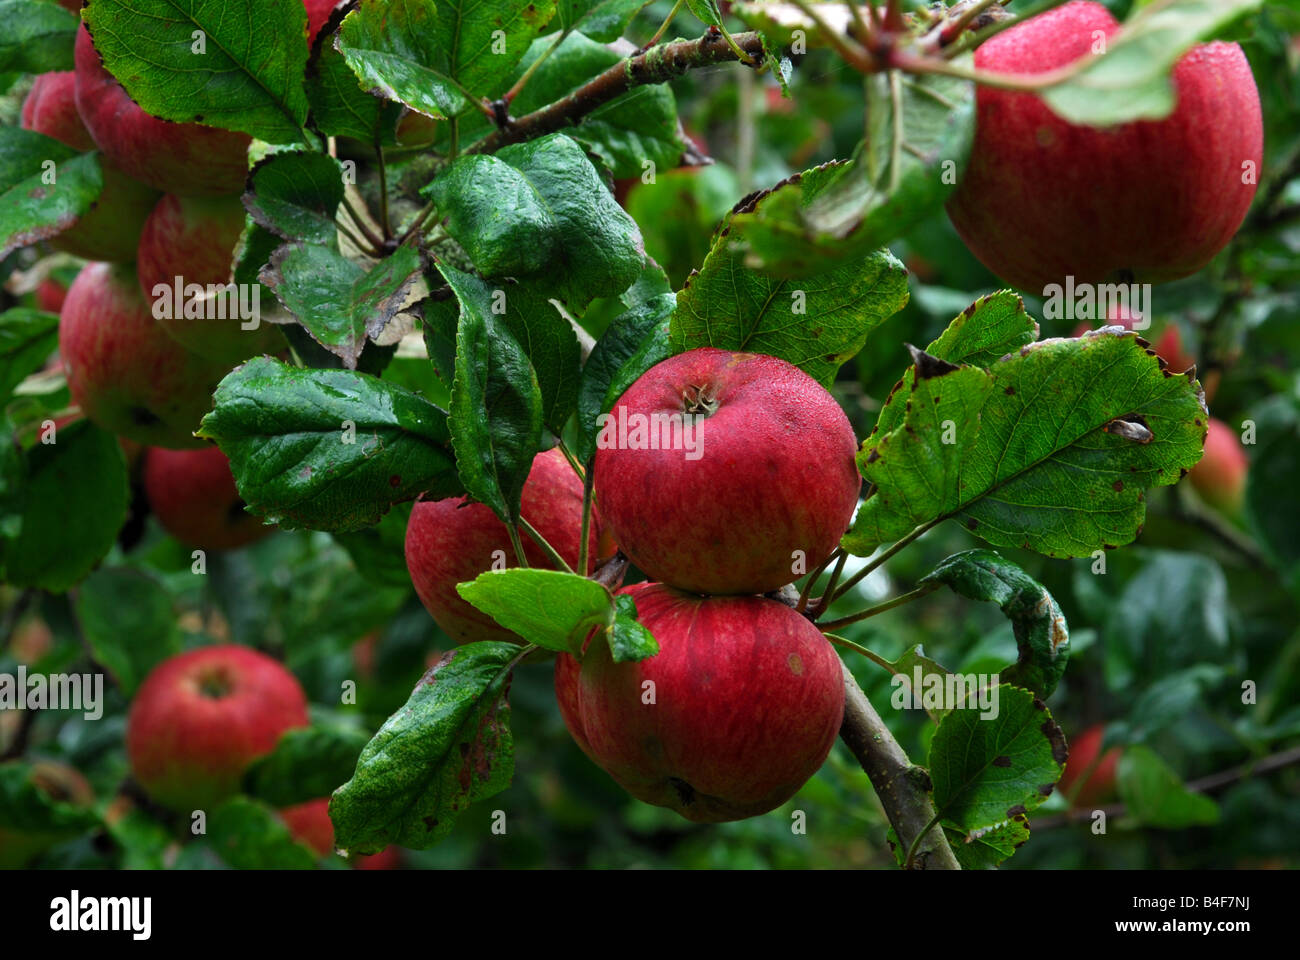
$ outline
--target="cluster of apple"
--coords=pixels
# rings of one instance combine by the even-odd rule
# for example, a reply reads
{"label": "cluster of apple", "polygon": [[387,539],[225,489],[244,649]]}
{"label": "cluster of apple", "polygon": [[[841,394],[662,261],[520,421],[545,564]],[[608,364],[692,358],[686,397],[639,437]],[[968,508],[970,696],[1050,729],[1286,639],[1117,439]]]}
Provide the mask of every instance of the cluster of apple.
{"label": "cluster of apple", "polygon": [[[833,552],[852,517],[861,483],[854,461],[856,440],[846,416],[826,390],[800,369],[773,357],[702,348],[678,355],[651,368],[625,392],[611,413],[611,422],[667,425],[681,444],[629,441],[614,430],[593,459],[596,514],[589,530],[587,557],[608,556],[617,547],[651,580],[621,590],[635,599],[639,621],[656,638],[661,652],[642,662],[613,662],[607,643],[589,641],[583,658],[560,654],[554,680],[565,724],[582,750],[634,796],[701,822],[731,820],[765,813],[789,799],[822,764],[841,725],[844,695],[841,662],[813,623],[786,603],[768,596],[819,565]],[[458,596],[456,584],[515,564],[507,529],[487,507],[456,498],[415,504],[406,535],[406,560],[416,591],[439,625],[455,641],[518,639]],[[522,515],[574,569],[578,563],[584,483],[557,448],[538,455],[523,490]],[[547,566],[546,556],[531,542],[525,549],[530,565]]]}
{"label": "cluster of apple", "polygon": [[[98,150],[104,185],[93,207],[50,241],[53,247],[89,261],[65,292],[51,279],[38,290],[38,304],[60,314],[59,349],[72,398],[86,417],[120,437],[133,461],[144,446],[144,487],[161,524],[185,543],[210,550],[242,546],[268,531],[243,511],[225,455],[193,436],[218,381],[234,364],[253,355],[283,348],[283,338],[272,324],[245,331],[234,317],[209,318],[207,310],[157,309],[155,290],[203,289],[231,282],[233,258],[246,222],[241,196],[248,170],[249,136],[200,125],[164,121],[143,111],[104,66],[85,23],[77,33],[74,70],[39,75],[22,107],[21,124],[79,151]],[[306,0],[309,40],[325,24],[335,0]]]}

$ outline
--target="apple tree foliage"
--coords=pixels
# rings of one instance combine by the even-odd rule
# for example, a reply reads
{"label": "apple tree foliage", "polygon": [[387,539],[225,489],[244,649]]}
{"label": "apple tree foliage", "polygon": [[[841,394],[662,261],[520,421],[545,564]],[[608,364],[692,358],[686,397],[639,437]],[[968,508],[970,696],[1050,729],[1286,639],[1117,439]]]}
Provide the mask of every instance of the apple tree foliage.
{"label": "apple tree foliage", "polygon": [[[638,50],[671,6],[629,0],[361,1],[343,5],[309,48],[300,7],[271,0],[89,0],[84,10],[107,68],[148,113],[254,137],[235,281],[260,285],[291,351],[246,361],[223,378],[198,432],[225,451],[248,509],[293,535],[214,561],[211,586],[195,587],[177,546],[159,545],[141,562],[119,541],[130,503],[126,462],[113,436],[85,422],[48,447],[20,430],[68,404],[67,387],[41,369],[56,344],[56,318],[22,305],[0,314],[0,414],[19,441],[0,450],[0,567],[11,588],[70,595],[63,621],[127,699],[149,668],[208,628],[172,613],[215,590],[232,636],[283,653],[319,703],[330,703],[343,642],[386,624],[387,721],[367,725],[349,707],[324,709],[247,773],[244,796],[213,812],[210,842],[167,856],[168,834],[140,808],[114,818],[53,803],[25,782],[18,764],[0,765],[0,829],[33,820],[63,832],[100,829],[125,851],[123,865],[300,866],[303,857],[269,809],[330,794],[337,845],[358,853],[456,842],[456,824],[509,787],[518,762],[511,692],[543,654],[606,641],[619,662],[654,656],[658,644],[604,579],[551,570],[487,572],[458,591],[527,644],[475,643],[446,651],[420,675],[427,618],[412,609],[400,544],[411,500],[469,494],[519,533],[521,491],[534,455],[557,442],[588,468],[601,415],[655,362],[702,345],[769,354],[797,365],[856,409],[865,498],[841,548],[853,570],[884,549],[895,579],[914,583],[938,615],[889,635],[862,621],[828,629],[857,670],[856,648],[885,670],[862,684],[880,702],[898,685],[979,668],[997,676],[1003,713],[987,724],[972,705],[899,715],[897,727],[928,775],[935,820],[963,868],[998,866],[1023,845],[1062,771],[1065,738],[1053,712],[1080,716],[1066,663],[1082,654],[1135,701],[1111,733],[1127,744],[1120,791],[1137,823],[1176,828],[1218,819],[1216,803],[1192,790],[1155,748],[1245,664],[1229,656],[1229,636],[1261,634],[1259,617],[1294,616],[1300,585],[1293,484],[1300,416],[1292,377],[1265,363],[1272,400],[1248,392],[1262,357],[1296,359],[1294,233],[1233,256],[1235,294],[1195,280],[1176,296],[1217,319],[1207,356],[1248,358],[1223,391],[1261,427],[1248,501],[1254,535],[1209,527],[1210,547],[1175,535],[1186,507],[1168,491],[1200,458],[1208,413],[1197,371],[1170,371],[1137,333],[1046,331],[1035,301],[1001,288],[935,227],[971,144],[975,86],[960,76],[885,70],[820,83],[842,65],[834,31],[798,4],[689,2],[659,46]],[[1134,14],[1110,53],[1045,94],[1061,115],[1097,126],[1165,115],[1172,105],[1167,71],[1183,50],[1253,19],[1261,70],[1286,61],[1285,16],[1259,3],[1177,0]],[[6,265],[89,210],[103,183],[97,158],[8,124],[0,129],[0,246]],[[738,57],[761,67],[776,106],[757,120],[760,160],[696,168],[681,91],[733,113]],[[2,76],[71,68],[76,18],[48,0],[0,0]],[[1278,582],[1229,624],[1225,567],[1241,555]],[[1300,731],[1275,692],[1268,712],[1241,722],[1237,736],[1262,749]],[[809,116],[779,107],[785,87],[808,92]],[[196,72],[190,46],[196,30],[206,37],[208,57]],[[932,26],[913,9],[906,23],[918,44]],[[428,132],[415,148],[401,134],[412,117]],[[642,179],[622,205],[610,186]],[[50,157],[60,172],[53,187],[40,178]],[[850,618],[851,590],[832,609]],[[888,829],[899,864],[909,852]]]}

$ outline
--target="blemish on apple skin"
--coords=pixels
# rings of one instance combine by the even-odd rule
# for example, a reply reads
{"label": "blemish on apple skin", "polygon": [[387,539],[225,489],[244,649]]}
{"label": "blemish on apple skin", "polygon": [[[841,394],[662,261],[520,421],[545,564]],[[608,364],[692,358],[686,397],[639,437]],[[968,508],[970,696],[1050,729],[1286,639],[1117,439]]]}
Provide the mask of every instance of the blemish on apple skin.
{"label": "blemish on apple skin", "polygon": [[790,653],[787,659],[787,663],[789,668],[794,675],[799,676],[803,674],[803,664],[801,659],[797,653]]}

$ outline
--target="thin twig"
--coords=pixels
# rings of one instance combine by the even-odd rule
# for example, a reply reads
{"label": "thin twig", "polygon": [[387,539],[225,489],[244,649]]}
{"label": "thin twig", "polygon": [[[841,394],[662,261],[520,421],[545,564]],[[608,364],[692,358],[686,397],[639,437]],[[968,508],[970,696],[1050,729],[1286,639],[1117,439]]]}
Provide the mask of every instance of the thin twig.
{"label": "thin twig", "polygon": [[[1189,792],[1206,794],[1215,792],[1240,781],[1288,767],[1300,764],[1300,745],[1186,783],[1185,787]],[[1032,824],[1032,830],[1039,831],[1058,828],[1072,823],[1088,821],[1094,816],[1095,808],[1079,808],[1036,820]],[[1127,807],[1121,802],[1098,808],[1106,814],[1107,818],[1122,817],[1127,811]]]}
{"label": "thin twig", "polygon": [[[506,127],[495,131],[468,149],[467,154],[491,154],[507,144],[530,140],[575,124],[593,111],[638,86],[663,83],[683,75],[691,69],[736,60],[738,55],[717,37],[706,35],[700,39],[662,44],[615,64],[562,99],[513,121]],[[756,31],[734,36],[738,48],[747,54],[761,56],[763,52],[762,39]]]}

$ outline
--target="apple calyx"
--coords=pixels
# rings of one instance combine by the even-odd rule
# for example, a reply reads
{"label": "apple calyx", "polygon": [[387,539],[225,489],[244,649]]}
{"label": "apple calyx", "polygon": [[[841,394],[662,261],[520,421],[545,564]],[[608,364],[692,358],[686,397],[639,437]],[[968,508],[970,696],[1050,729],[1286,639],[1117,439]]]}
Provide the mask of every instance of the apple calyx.
{"label": "apple calyx", "polygon": [[718,402],[716,396],[716,385],[710,384],[690,385],[682,393],[684,414],[706,418],[712,416],[718,410]]}

